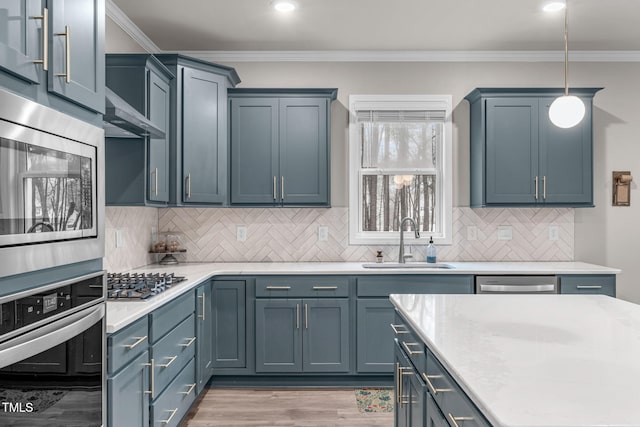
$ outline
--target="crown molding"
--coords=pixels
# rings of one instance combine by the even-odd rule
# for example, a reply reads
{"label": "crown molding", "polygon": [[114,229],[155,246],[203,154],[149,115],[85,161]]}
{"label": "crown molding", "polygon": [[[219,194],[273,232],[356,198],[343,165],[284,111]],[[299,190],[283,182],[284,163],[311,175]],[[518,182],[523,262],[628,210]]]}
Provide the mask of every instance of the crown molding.
{"label": "crown molding", "polygon": [[[181,51],[182,54],[213,62],[560,62],[564,61],[564,51],[559,51]],[[570,60],[574,62],[640,62],[640,51],[574,51],[569,53]]]}
{"label": "crown molding", "polygon": [[163,51],[121,10],[112,0],[106,0],[106,16],[113,20],[117,25],[145,50],[150,53],[159,53]]}

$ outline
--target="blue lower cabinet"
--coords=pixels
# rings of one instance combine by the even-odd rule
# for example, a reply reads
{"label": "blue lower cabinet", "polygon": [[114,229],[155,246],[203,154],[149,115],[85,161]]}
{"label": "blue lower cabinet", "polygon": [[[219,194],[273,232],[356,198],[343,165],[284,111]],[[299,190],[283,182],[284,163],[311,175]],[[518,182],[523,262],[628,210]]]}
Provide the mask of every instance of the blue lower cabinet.
{"label": "blue lower cabinet", "polygon": [[219,372],[226,369],[241,369],[247,367],[246,343],[247,339],[246,316],[246,282],[242,280],[214,280],[212,284],[212,307],[210,315],[212,323],[213,370]]}
{"label": "blue lower cabinet", "polygon": [[146,351],[136,358],[117,374],[109,377],[107,380],[107,395],[108,409],[107,425],[111,427],[132,426],[149,426],[149,420],[150,388],[149,379],[149,353]]}
{"label": "blue lower cabinet", "polygon": [[596,294],[607,295],[612,297],[616,296],[616,275],[563,275],[559,277],[561,295],[562,294]]}
{"label": "blue lower cabinet", "polygon": [[161,392],[176,375],[195,355],[195,347],[194,318],[193,314],[182,322],[163,338],[152,346],[151,353],[151,357],[154,361],[154,382],[156,393]]}
{"label": "blue lower cabinet", "polygon": [[349,332],[349,301],[346,297],[342,299],[302,299],[304,317],[303,342],[303,372],[349,372],[350,341]]}
{"label": "blue lower cabinet", "polygon": [[449,424],[439,409],[430,393],[427,393],[426,398],[426,427],[449,427]]}
{"label": "blue lower cabinet", "polygon": [[301,299],[265,299],[267,300],[256,300],[256,372],[276,372],[280,373],[289,372],[302,372],[302,332],[300,319]]}
{"label": "blue lower cabinet", "polygon": [[152,416],[152,426],[156,427],[177,426],[195,400],[197,395],[196,391],[195,370],[195,362],[192,358],[178,375],[174,378],[164,391],[156,398],[152,404],[151,412]]}
{"label": "blue lower cabinet", "polygon": [[196,392],[200,393],[207,383],[212,374],[213,366],[214,341],[212,328],[214,315],[212,301],[211,283],[207,282],[196,289],[196,304],[195,311],[196,315],[195,319],[196,325],[196,379],[197,385]]}
{"label": "blue lower cabinet", "polygon": [[357,317],[357,337],[356,341],[357,355],[357,372],[362,373],[393,373],[393,342],[394,334],[390,326],[393,322],[395,313],[392,305],[388,299],[378,298],[359,298],[356,303]]}

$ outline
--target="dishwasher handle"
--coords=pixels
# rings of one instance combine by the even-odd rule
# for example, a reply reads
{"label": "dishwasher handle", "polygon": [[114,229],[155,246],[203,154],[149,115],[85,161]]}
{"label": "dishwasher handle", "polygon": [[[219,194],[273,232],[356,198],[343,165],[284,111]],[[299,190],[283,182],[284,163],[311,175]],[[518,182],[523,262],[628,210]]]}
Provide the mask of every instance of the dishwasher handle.
{"label": "dishwasher handle", "polygon": [[528,294],[541,293],[557,293],[556,285],[552,283],[550,284],[522,285],[494,284],[478,284],[478,293],[511,293],[515,294],[524,293]]}

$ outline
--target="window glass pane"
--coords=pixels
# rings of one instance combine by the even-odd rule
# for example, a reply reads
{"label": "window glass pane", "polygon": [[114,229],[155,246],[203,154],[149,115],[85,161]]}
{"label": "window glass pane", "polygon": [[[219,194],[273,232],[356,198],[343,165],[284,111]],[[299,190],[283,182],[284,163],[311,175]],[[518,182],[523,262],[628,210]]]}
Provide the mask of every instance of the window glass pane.
{"label": "window glass pane", "polygon": [[433,122],[366,122],[361,124],[362,150],[361,164],[362,168],[438,168],[437,149],[441,143],[443,123]]}
{"label": "window glass pane", "polygon": [[364,175],[362,181],[362,231],[397,232],[402,218],[411,216],[416,222],[420,231],[436,232],[439,228],[436,222],[436,175],[393,175],[381,174],[379,175]]}

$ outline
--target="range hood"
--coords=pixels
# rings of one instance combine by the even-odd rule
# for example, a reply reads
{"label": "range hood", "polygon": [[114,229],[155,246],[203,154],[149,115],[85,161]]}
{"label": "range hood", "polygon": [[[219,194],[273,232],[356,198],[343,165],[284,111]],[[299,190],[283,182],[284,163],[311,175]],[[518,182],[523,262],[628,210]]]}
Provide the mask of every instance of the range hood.
{"label": "range hood", "polygon": [[123,138],[143,138],[148,136],[152,138],[165,138],[165,132],[157,127],[142,114],[117,95],[109,88],[105,88],[105,113],[103,117],[105,134],[106,137]]}

